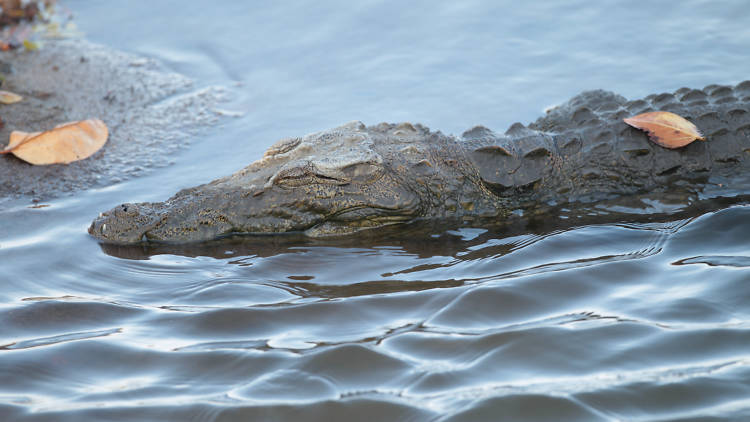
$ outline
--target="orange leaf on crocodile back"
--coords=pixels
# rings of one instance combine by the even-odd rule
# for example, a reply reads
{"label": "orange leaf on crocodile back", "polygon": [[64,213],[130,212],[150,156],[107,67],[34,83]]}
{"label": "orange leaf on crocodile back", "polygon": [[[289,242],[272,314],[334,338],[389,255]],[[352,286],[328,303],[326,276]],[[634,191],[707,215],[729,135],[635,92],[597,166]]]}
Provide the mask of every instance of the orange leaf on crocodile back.
{"label": "orange leaf on crocodile back", "polygon": [[671,149],[679,148],[687,145],[696,140],[706,140],[695,125],[682,117],[674,113],[663,111],[658,111],[640,114],[629,118],[625,118],[624,122],[631,126],[645,131],[653,142],[663,147]]}

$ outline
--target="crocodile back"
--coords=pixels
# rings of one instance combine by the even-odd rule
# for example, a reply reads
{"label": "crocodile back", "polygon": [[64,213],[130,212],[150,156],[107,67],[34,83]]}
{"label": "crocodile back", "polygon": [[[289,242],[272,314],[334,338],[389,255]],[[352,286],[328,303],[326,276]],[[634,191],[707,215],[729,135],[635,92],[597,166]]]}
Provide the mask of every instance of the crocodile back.
{"label": "crocodile back", "polygon": [[[750,80],[734,86],[710,85],[701,90],[683,88],[671,93],[655,94],[639,100],[630,101],[614,93],[599,90],[583,92],[526,127],[519,123],[513,124],[503,136],[478,126],[463,134],[471,149],[469,156],[477,167],[484,183],[498,195],[506,197],[518,197],[519,201],[562,200],[595,200],[617,195],[666,190],[679,186],[690,187],[708,184],[720,185],[731,180],[731,176],[750,162],[747,157],[750,150]],[[649,141],[646,134],[625,124],[623,118],[650,111],[668,111],[678,114],[695,123],[707,138],[707,142],[696,141],[683,148],[672,150],[661,147]]]}

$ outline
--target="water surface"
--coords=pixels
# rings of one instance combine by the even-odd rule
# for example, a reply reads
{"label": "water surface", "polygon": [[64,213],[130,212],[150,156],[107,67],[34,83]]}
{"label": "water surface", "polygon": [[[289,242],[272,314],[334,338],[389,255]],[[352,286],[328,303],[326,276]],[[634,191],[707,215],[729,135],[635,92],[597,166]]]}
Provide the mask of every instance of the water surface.
{"label": "water surface", "polygon": [[163,200],[178,190],[233,172],[258,158],[275,139],[326,129],[351,120],[420,122],[450,134],[479,123],[501,132],[514,121],[531,122],[547,108],[585,89],[606,88],[632,98],[679,88],[736,83],[749,78],[750,12],[745,2],[551,2],[523,5],[507,2],[286,2],[282,4],[210,3],[195,1],[66,2],[90,40],[155,58],[196,80],[197,86],[217,84],[229,87],[233,98],[224,108],[242,113],[195,140],[170,166],[136,179],[47,201],[48,208],[32,209],[28,199],[6,201],[0,211],[0,420],[141,420],[412,420],[416,421],[549,420],[750,420],[750,248],[750,209],[741,202],[708,208],[710,212],[568,224],[552,221],[543,226],[512,229],[406,227],[346,239],[317,240],[296,236],[241,238],[188,247],[106,247],[98,244],[84,232],[93,217],[121,202]]}

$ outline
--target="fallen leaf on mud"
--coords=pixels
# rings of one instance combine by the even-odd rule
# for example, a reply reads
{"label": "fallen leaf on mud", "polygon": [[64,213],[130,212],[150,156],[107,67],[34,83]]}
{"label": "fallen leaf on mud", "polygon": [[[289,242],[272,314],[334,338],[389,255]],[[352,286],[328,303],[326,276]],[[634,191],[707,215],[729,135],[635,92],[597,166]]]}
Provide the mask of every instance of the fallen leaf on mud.
{"label": "fallen leaf on mud", "polygon": [[27,39],[24,39],[22,43],[24,47],[27,51],[35,51],[39,49],[39,44],[36,42],[31,41]]}
{"label": "fallen leaf on mud", "polygon": [[0,90],[0,103],[5,104],[12,104],[20,101],[24,98],[23,97],[17,94],[8,91]]}
{"label": "fallen leaf on mud", "polygon": [[679,115],[669,112],[659,111],[640,114],[629,118],[625,118],[624,122],[633,127],[646,131],[650,139],[655,143],[663,147],[671,149],[679,148],[687,145],[696,140],[706,141],[696,126]]}
{"label": "fallen leaf on mud", "polygon": [[43,165],[59,163],[68,163],[84,159],[92,155],[104,145],[108,137],[108,128],[100,119],[90,119],[81,121],[62,124],[49,131],[29,133],[14,130],[10,135],[10,143],[0,154],[12,153],[19,158],[34,165]]}

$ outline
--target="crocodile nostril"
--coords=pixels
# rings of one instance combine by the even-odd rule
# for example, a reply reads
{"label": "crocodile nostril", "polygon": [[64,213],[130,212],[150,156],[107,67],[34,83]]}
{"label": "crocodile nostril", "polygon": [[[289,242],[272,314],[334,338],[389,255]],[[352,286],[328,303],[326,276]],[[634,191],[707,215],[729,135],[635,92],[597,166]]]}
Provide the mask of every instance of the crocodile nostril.
{"label": "crocodile nostril", "polygon": [[139,208],[132,204],[123,204],[114,209],[114,216],[118,218],[125,218],[134,217],[139,215]]}

